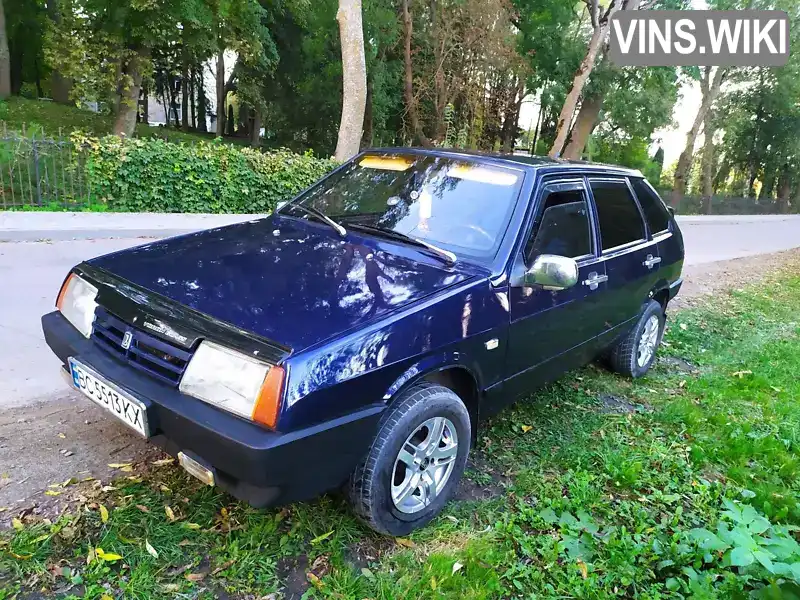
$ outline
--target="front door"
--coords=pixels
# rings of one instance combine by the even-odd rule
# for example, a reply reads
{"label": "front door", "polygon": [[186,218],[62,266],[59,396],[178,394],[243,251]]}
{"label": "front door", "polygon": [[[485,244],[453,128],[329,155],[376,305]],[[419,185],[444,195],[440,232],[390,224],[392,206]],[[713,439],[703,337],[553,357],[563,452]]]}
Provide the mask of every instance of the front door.
{"label": "front door", "polygon": [[606,289],[604,263],[597,255],[592,215],[584,180],[580,178],[544,183],[536,205],[537,216],[522,253],[518,258],[518,270],[529,269],[538,255],[552,254],[574,258],[579,266],[579,283],[571,288],[559,291],[551,291],[519,284],[510,288],[510,304],[511,322],[507,358],[508,375],[504,389],[510,398],[525,394],[569,369],[589,360],[592,354],[590,342],[604,330],[605,316],[601,299]]}

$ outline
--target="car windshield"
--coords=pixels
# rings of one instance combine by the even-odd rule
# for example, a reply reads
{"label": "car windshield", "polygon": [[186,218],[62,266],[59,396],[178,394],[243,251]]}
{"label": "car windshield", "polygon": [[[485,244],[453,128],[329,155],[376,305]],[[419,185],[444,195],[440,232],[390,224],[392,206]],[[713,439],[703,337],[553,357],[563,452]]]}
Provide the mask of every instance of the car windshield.
{"label": "car windshield", "polygon": [[[502,239],[518,196],[522,178],[521,171],[481,163],[437,156],[406,154],[373,154],[361,157],[344,169],[334,174],[299,198],[296,203],[315,209],[346,227],[358,229],[358,225],[388,230],[419,239],[454,252],[484,259],[493,258]],[[307,213],[293,203],[284,207],[281,212],[308,218]]]}

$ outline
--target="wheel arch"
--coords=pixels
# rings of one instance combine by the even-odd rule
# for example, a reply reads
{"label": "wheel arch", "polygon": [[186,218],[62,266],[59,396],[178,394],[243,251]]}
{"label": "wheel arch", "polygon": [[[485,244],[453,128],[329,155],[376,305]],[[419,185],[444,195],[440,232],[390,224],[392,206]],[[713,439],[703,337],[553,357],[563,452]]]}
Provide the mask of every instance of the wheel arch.
{"label": "wheel arch", "polygon": [[422,364],[416,365],[408,370],[392,385],[384,396],[384,400],[389,406],[412,386],[421,382],[428,382],[438,384],[451,390],[463,401],[469,413],[473,442],[476,438],[479,424],[480,404],[482,396],[479,374],[465,364],[453,361],[428,364]]}

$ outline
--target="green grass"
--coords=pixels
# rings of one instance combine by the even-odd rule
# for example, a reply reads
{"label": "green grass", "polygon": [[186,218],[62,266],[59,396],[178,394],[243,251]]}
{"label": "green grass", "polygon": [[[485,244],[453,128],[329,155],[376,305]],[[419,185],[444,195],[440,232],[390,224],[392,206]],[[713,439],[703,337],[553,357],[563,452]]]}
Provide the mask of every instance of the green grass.
{"label": "green grass", "polygon": [[[19,97],[11,97],[0,104],[0,121],[5,123],[7,130],[21,132],[24,126],[26,134],[44,135],[48,137],[56,137],[62,134],[66,139],[71,132],[77,130],[97,137],[110,134],[112,130],[113,120],[112,116],[46,101],[35,100]],[[136,125],[135,137],[156,137],[172,142],[196,143],[200,141],[212,142],[216,135],[212,133],[186,132],[174,128],[156,127],[141,123]],[[248,145],[248,140],[241,138],[232,138],[224,137],[223,142],[244,145]]]}
{"label": "green grass", "polygon": [[[84,501],[54,523],[26,519],[0,538],[0,600],[21,592],[61,590],[72,597],[155,598],[232,596],[238,598],[267,596],[286,583],[307,597],[360,598],[792,598],[790,569],[800,558],[793,526],[800,525],[800,279],[796,265],[759,286],[714,299],[710,305],[672,315],[661,362],[648,377],[632,383],[592,365],[568,376],[489,422],[477,444],[475,466],[469,472],[472,487],[496,492],[487,499],[452,501],[444,515],[405,541],[379,537],[356,522],[337,495],[268,511],[254,510],[187,477],[174,466],[148,466],[142,473],[124,474],[113,490],[91,489],[92,482],[54,489],[65,495],[80,487]],[[116,561],[86,560],[96,547],[123,557]],[[104,523],[100,504],[110,512]],[[159,556],[148,553],[148,542]]]}

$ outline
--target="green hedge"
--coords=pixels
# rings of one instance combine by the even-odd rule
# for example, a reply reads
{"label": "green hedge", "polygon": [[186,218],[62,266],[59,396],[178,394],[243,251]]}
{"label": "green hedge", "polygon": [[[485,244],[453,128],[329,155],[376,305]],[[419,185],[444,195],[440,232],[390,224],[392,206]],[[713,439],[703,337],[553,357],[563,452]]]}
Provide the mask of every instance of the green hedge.
{"label": "green hedge", "polygon": [[155,139],[125,139],[109,136],[98,139],[75,135],[73,141],[86,149],[86,173],[96,201],[105,204],[109,210],[141,212],[261,213],[270,212],[279,201],[286,200],[313,183],[336,166],[335,160],[316,158],[310,153],[300,155],[284,150],[267,153],[220,143],[177,144]]}

